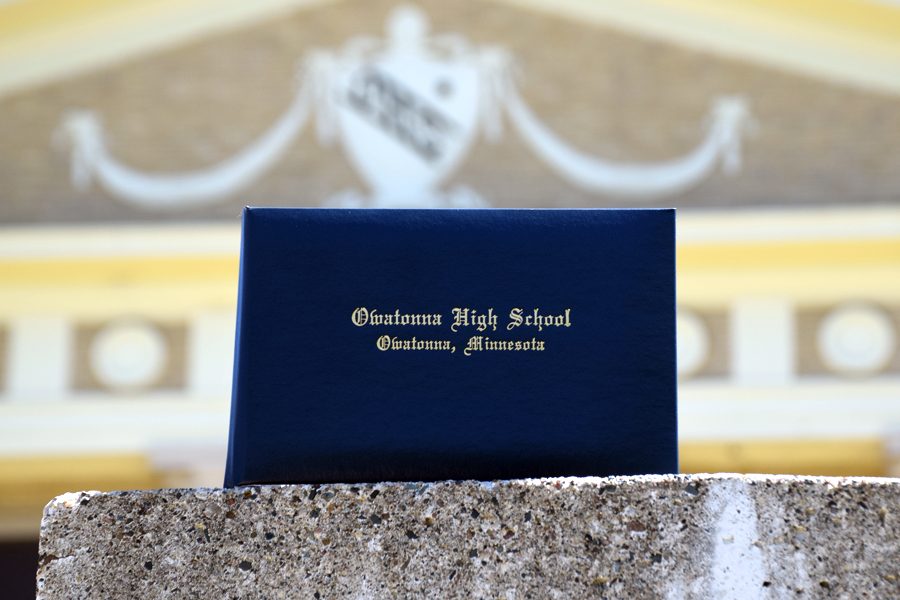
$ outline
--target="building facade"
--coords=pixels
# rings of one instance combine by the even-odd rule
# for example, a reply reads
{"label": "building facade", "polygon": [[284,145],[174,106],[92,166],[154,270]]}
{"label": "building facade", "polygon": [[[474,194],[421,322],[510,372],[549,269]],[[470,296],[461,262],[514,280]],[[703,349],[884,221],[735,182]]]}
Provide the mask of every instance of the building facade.
{"label": "building facade", "polygon": [[813,9],[774,3],[536,1],[421,3],[284,1],[250,3],[78,1],[62,9],[45,0],[0,5],[0,232],[0,537],[33,537],[42,504],[64,490],[220,484],[227,433],[241,210],[242,205],[366,207],[678,207],[678,301],[681,463],[684,471],[749,471],[868,475],[900,474],[900,9],[888,4],[830,0]]}

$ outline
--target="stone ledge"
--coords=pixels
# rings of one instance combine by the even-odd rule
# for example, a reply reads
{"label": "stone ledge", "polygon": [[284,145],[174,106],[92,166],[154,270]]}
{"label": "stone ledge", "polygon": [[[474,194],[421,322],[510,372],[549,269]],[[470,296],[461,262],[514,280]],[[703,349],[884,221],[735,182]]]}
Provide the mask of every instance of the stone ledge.
{"label": "stone ledge", "polygon": [[47,504],[41,526],[38,598],[157,597],[375,598],[388,597],[511,598],[635,597],[696,598],[900,597],[900,479],[849,479],[776,476],[705,475],[523,480],[489,483],[465,482],[260,486],[231,489],[199,489],[65,494]]}

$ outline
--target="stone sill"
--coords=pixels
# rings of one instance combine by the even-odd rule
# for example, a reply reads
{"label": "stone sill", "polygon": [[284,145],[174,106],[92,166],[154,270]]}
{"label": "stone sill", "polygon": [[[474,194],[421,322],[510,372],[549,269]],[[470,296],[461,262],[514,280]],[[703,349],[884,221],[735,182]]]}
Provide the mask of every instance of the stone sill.
{"label": "stone sill", "polygon": [[499,598],[651,597],[664,598],[900,597],[900,479],[836,478],[722,474],[521,480],[488,483],[464,482],[256,486],[231,489],[181,489],[101,493],[83,492],[61,495],[46,506],[41,526],[38,598],[161,597],[371,598],[392,597]]}

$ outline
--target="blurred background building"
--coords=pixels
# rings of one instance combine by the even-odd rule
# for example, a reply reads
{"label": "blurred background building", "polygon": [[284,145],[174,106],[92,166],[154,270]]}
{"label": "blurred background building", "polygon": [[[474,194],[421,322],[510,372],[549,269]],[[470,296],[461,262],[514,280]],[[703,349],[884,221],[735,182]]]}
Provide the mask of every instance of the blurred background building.
{"label": "blurred background building", "polygon": [[42,505],[65,490],[220,485],[226,443],[238,260],[240,208],[245,204],[287,206],[678,207],[678,276],[681,463],[684,471],[738,471],[849,475],[900,475],[900,3],[889,0],[750,1],[746,0],[472,0],[401,5],[394,1],[8,0],[0,2],[0,558],[6,582],[32,567]]}

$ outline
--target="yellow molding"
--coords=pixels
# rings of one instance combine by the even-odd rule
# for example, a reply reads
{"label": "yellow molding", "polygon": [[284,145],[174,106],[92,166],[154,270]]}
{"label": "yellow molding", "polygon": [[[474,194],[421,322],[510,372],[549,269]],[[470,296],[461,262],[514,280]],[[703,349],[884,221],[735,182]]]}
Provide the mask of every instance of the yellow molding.
{"label": "yellow molding", "polygon": [[[765,440],[716,442],[683,442],[679,445],[682,472],[716,471],[789,473],[827,475],[885,475],[887,468],[887,456],[883,441],[879,439],[831,439],[827,440]],[[88,489],[104,490],[155,487],[162,482],[164,474],[154,470],[146,456],[139,454],[97,454],[80,456],[56,455],[0,458],[0,508],[22,494],[6,494],[14,488],[23,489],[50,485],[58,493]],[[52,495],[41,500],[46,503]]]}
{"label": "yellow molding", "polygon": [[890,239],[876,240],[851,240],[810,241],[696,245],[679,246],[677,250],[678,271],[700,269],[718,269],[741,270],[752,268],[779,269],[821,267],[834,268],[863,265],[867,266],[886,265],[900,266],[900,239]]}
{"label": "yellow molding", "polygon": [[162,479],[160,474],[152,470],[149,460],[143,455],[122,454],[124,455],[53,456],[5,458],[0,459],[0,512],[30,507],[36,508],[41,507],[54,497],[65,492],[92,489],[107,491],[116,489],[149,488],[160,486]]}
{"label": "yellow molding", "polygon": [[[656,4],[683,11],[718,14],[736,19],[755,15],[757,19],[807,23],[815,26],[844,31],[848,34],[895,41],[900,29],[900,12],[894,7],[870,0],[739,0],[658,0]],[[65,26],[76,26],[80,21],[107,16],[112,13],[131,11],[144,7],[152,7],[176,12],[177,5],[204,4],[197,0],[180,0],[176,3],[169,0],[58,0],[19,0],[0,5],[0,36],[8,38],[17,36],[22,37]],[[552,7],[553,2],[544,0],[544,4]]]}
{"label": "yellow molding", "polygon": [[862,300],[895,305],[900,303],[900,265],[868,267],[816,268],[779,268],[775,265],[768,269],[762,268],[743,271],[739,269],[699,269],[681,268],[677,275],[677,301],[699,307],[721,307],[740,297],[778,296],[791,301],[795,304],[829,304],[850,300]]}
{"label": "yellow molding", "polygon": [[[150,489],[166,485],[176,474],[155,471],[147,458],[142,454],[97,455],[55,455],[21,458],[0,458],[0,539],[36,536],[43,506],[55,496],[65,492],[85,490]],[[890,476],[890,468],[883,442],[877,439],[847,439],[839,440],[700,442],[683,442],[679,446],[682,472],[743,472],[846,476]]]}
{"label": "yellow molding", "polygon": [[[33,456],[0,458],[0,485],[9,485],[11,481],[18,485],[24,486],[48,481],[57,482],[68,482],[72,481],[87,482],[100,480],[104,481],[112,479],[143,480],[153,479],[147,458],[141,454],[93,454],[76,456],[62,455]],[[95,487],[78,489],[101,489]]]}
{"label": "yellow molding", "polygon": [[166,484],[162,474],[153,470],[147,457],[138,454],[76,456],[64,455],[33,456],[18,458],[0,458],[0,539],[19,539],[37,536],[43,507],[55,496],[67,492],[87,490],[110,491],[114,490],[158,488]]}
{"label": "yellow molding", "polygon": [[[165,319],[182,318],[193,311],[213,308],[232,309],[237,295],[238,257],[234,254],[170,256],[96,256],[64,258],[0,258],[0,317],[38,313],[59,313],[81,318],[107,318],[115,315],[133,313]],[[863,299],[890,304],[900,303],[900,238],[885,239],[721,242],[679,244],[677,261],[679,302],[699,307],[726,305],[737,297],[752,295],[779,295],[800,304],[840,302],[844,300]]]}
{"label": "yellow molding", "polygon": [[[14,259],[0,259],[0,289],[36,285],[66,286],[71,285],[130,285],[134,284],[224,281],[235,282],[238,271],[238,257],[234,255],[210,256],[163,256]],[[861,239],[857,240],[824,240],[820,241],[716,243],[679,245],[677,252],[677,265],[679,273],[714,270],[736,272],[756,270],[865,268],[900,268],[900,239]]]}
{"label": "yellow molding", "polygon": [[876,439],[854,440],[812,440],[790,441],[774,440],[719,442],[688,442],[680,444],[680,460],[682,472],[690,473],[707,472],[773,473],[844,476],[889,476],[889,462],[883,441]]}

